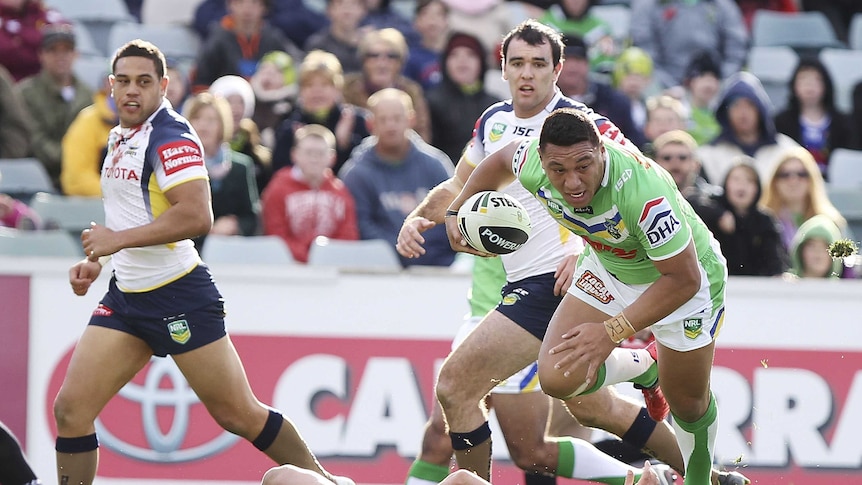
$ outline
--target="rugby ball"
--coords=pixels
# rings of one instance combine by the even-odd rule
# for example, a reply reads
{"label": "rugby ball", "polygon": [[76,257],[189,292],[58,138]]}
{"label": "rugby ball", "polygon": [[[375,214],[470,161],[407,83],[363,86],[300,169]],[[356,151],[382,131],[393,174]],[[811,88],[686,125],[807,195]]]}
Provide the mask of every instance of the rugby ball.
{"label": "rugby ball", "polygon": [[471,196],[459,209],[457,219],[459,229],[467,243],[476,250],[493,254],[508,254],[520,248],[529,238],[531,231],[531,222],[525,207],[514,197],[499,191],[482,191]]}

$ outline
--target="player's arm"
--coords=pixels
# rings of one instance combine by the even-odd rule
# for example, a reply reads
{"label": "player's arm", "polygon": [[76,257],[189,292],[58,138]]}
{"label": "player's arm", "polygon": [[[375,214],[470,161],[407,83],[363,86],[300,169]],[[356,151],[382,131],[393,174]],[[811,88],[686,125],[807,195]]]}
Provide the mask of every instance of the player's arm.
{"label": "player's arm", "polygon": [[213,217],[210,201],[210,188],[207,179],[199,178],[176,185],[164,193],[171,206],[150,223],[120,231],[113,231],[101,225],[94,224],[82,238],[86,253],[91,260],[100,256],[111,254],[125,248],[140,247],[167,244],[199,236],[208,233],[212,225]]}

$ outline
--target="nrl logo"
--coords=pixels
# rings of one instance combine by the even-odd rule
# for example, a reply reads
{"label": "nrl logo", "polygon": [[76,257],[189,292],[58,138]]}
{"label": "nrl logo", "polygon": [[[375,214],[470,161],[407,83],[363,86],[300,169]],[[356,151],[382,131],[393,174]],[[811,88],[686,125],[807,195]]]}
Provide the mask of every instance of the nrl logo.
{"label": "nrl logo", "polygon": [[684,333],[686,337],[690,339],[694,339],[698,337],[702,332],[703,328],[702,319],[700,318],[691,318],[683,320]]}
{"label": "nrl logo", "polygon": [[191,334],[190,329],[186,320],[179,320],[168,323],[167,328],[172,339],[179,344],[185,344],[190,338]]}
{"label": "nrl logo", "polygon": [[507,125],[503,123],[497,122],[492,125],[491,131],[489,135],[490,141],[494,142],[498,141],[506,131]]}

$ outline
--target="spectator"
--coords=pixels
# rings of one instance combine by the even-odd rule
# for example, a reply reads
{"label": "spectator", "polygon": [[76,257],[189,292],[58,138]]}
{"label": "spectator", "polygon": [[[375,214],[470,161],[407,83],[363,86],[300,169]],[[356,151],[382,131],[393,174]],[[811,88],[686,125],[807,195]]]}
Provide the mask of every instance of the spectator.
{"label": "spectator", "polygon": [[41,67],[39,56],[42,40],[41,28],[48,25],[66,22],[58,11],[48,7],[40,0],[0,0],[0,65],[4,65],[16,82],[38,73]]}
{"label": "spectator", "polygon": [[727,260],[728,273],[732,275],[755,276],[779,276],[789,268],[788,254],[781,237],[781,230],[775,218],[770,212],[759,207],[758,202],[761,196],[761,184],[758,172],[750,162],[750,157],[738,156],[727,174],[723,187],[723,195],[718,198],[718,207],[721,211],[718,218],[703,218],[705,222],[720,244],[723,254]]}
{"label": "spectator", "polygon": [[361,61],[358,51],[359,41],[366,29],[361,29],[360,25],[367,12],[365,0],[326,0],[326,14],[330,22],[328,26],[313,34],[305,44],[305,50],[309,52],[317,49],[333,53],[338,59],[344,72],[357,72],[361,70]]}
{"label": "spectator", "polygon": [[682,102],[672,96],[666,95],[659,95],[650,97],[646,101],[647,115],[644,132],[647,143],[641,148],[646,152],[650,151],[646,145],[650,144],[659,136],[670,131],[677,130],[684,130],[687,126],[688,115]]}
{"label": "spectator", "polygon": [[367,30],[381,30],[387,28],[393,28],[401,33],[408,45],[416,45],[419,41],[419,35],[415,30],[410,20],[391,7],[392,0],[365,0],[367,11],[366,15],[361,25],[370,28]]}
{"label": "spectator", "polygon": [[782,150],[766,181],[761,204],[775,214],[782,228],[783,244],[789,252],[792,248],[792,241],[799,227],[807,220],[817,215],[827,216],[837,225],[842,232],[847,228],[846,220],[829,200],[824,181],[813,157],[807,150],[799,146]]}
{"label": "spectator", "polygon": [[15,89],[15,82],[6,68],[0,65],[0,158],[20,158],[28,156],[30,152],[30,132],[24,105],[19,92]]}
{"label": "spectator", "polygon": [[[41,222],[40,216],[24,202],[14,198],[8,194],[0,193],[0,227],[4,227],[25,230],[31,230],[40,228]],[[2,173],[0,173],[0,179],[2,179]]]}
{"label": "spectator", "polygon": [[489,56],[488,65],[495,66],[500,66],[500,49],[502,40],[509,31],[522,21],[530,17],[519,2],[512,2],[504,0],[473,0],[469,1],[455,0],[444,0],[449,8],[449,26],[451,31],[468,32],[478,37]]}
{"label": "spectator", "polygon": [[754,14],[759,10],[768,10],[789,13],[793,13],[798,11],[798,0],[735,0],[739,7],[746,27],[749,33],[751,32]]}
{"label": "spectator", "polygon": [[263,55],[255,73],[250,81],[255,97],[255,108],[253,116],[253,120],[260,130],[262,143],[271,149],[275,143],[275,130],[281,119],[291,110],[297,94],[298,89],[296,77],[296,70],[293,60],[290,55],[282,51],[274,51]]}
{"label": "spectator", "polygon": [[722,193],[722,188],[707,182],[700,174],[701,166],[697,156],[697,145],[691,135],[681,130],[673,130],[659,136],[655,139],[652,147],[654,151],[653,159],[661,166],[670,173],[681,193],[692,206],[697,214],[703,219],[717,219],[721,212],[717,205],[716,200]]}
{"label": "spectator", "polygon": [[721,71],[726,75],[742,70],[747,54],[748,36],[739,7],[733,0],[631,0],[632,23],[631,34],[633,45],[643,48],[651,57],[656,67],[655,78],[663,89],[683,84],[685,70],[694,54],[703,50],[709,50],[717,52],[722,61]]}
{"label": "spectator", "polygon": [[62,139],[62,161],[60,177],[63,194],[73,196],[101,197],[101,169],[107,153],[107,141],[110,130],[119,123],[117,108],[110,94],[111,89],[108,83],[107,72],[105,74],[102,87],[93,95],[92,104],[81,110],[72,122]]}
{"label": "spectator", "polygon": [[[297,46],[303,46],[311,35],[328,25],[327,17],[307,7],[303,0],[267,0],[269,5],[267,17],[268,22],[274,26]],[[213,30],[214,31],[227,13],[226,0],[202,0],[194,13],[193,27],[205,41]]]}
{"label": "spectator", "polygon": [[[209,176],[213,215],[213,224],[208,234],[252,236],[257,232],[259,207],[258,191],[254,177],[254,164],[248,156],[232,150],[227,142],[232,131],[233,118],[227,101],[210,93],[204,92],[189,99],[183,111],[200,139],[205,155],[205,163]],[[195,244],[200,252],[205,242],[205,235],[195,239]]]}
{"label": "spectator", "polygon": [[487,108],[500,100],[484,90],[484,76],[487,56],[478,38],[466,33],[453,33],[447,43],[442,56],[443,64],[442,83],[427,93],[427,97],[431,118],[433,138],[432,145],[441,150],[452,160],[458,160],[471,137],[475,122]]}
{"label": "spectator", "polygon": [[332,168],[336,159],[336,141],[333,133],[322,125],[309,124],[298,129],[295,135],[295,144],[291,150],[292,166],[278,170],[262,195],[264,234],[280,236],[289,247],[295,260],[307,263],[311,245],[317,236],[325,236],[332,239],[355,240],[359,238],[354,201],[344,183],[333,174]]}
{"label": "spectator", "polygon": [[29,116],[33,154],[45,167],[57,191],[61,190],[60,177],[61,171],[62,139],[71,123],[80,111],[91,103],[94,93],[87,85],[76,77],[73,71],[73,64],[77,56],[75,48],[75,36],[69,24],[49,24],[42,31],[42,42],[39,52],[39,57],[42,67],[37,75],[22,80],[17,87]]}
{"label": "spectator", "polygon": [[296,58],[302,58],[304,53],[280,31],[267,22],[267,0],[226,0],[228,14],[222,18],[218,26],[213,27],[202,47],[196,62],[196,73],[193,81],[198,90],[204,89],[220,77],[228,75],[237,75],[249,79],[255,72],[258,62],[265,53],[279,50],[284,51]]}
{"label": "spectator", "polygon": [[213,94],[224,98],[228,101],[231,110],[233,133],[228,139],[232,150],[242,153],[250,157],[254,164],[256,184],[259,190],[263,190],[272,175],[271,150],[262,144],[260,132],[257,126],[252,119],[255,111],[255,101],[254,92],[249,82],[241,77],[232,75],[219,78],[210,86],[209,91]]}
{"label": "spectator", "polygon": [[613,86],[623,93],[630,101],[631,117],[637,130],[642,134],[646,123],[646,99],[649,95],[653,81],[653,62],[649,54],[642,49],[635,47],[629,47],[622,52],[616,62],[612,75]]}
{"label": "spectator", "polygon": [[735,156],[744,155],[754,158],[754,164],[763,180],[769,180],[771,169],[779,153],[786,148],[800,146],[786,135],[777,132],[771,117],[771,105],[763,86],[755,76],[747,72],[738,72],[728,79],[717,99],[716,118],[721,128],[720,134],[708,144],[700,147],[700,156],[706,178],[713,183],[723,181]]}
{"label": "spectator", "polygon": [[336,138],[336,146],[337,158],[332,172],[337,173],[350,156],[351,152],[369,134],[367,128],[365,110],[340,102],[344,80],[342,70],[337,58],[329,52],[317,50],[310,52],[299,66],[299,90],[298,101],[278,126],[273,157],[273,169],[278,170],[291,164],[291,152],[295,139],[296,130],[308,124],[320,124],[332,131]]}
{"label": "spectator", "polygon": [[[382,239],[394,246],[403,221],[425,196],[430,189],[452,176],[454,167],[445,154],[421,140],[411,129],[415,117],[410,96],[402,91],[387,87],[372,95],[369,99],[371,134],[356,150],[339,174],[350,191],[356,203],[357,219],[361,239]],[[419,258],[401,259],[403,265],[422,265],[449,266],[454,260],[455,252],[451,249],[444,227],[440,225],[424,232],[426,253]]]}
{"label": "spectator", "polygon": [[777,131],[787,135],[811,152],[823,176],[827,177],[829,158],[834,148],[855,148],[857,139],[851,117],[838,111],[835,105],[833,82],[825,66],[816,58],[802,58],[795,70],[790,82],[790,91],[787,108],[774,117]]}
{"label": "spectator", "polygon": [[635,146],[641,147],[645,141],[642,129],[638,128],[632,117],[632,102],[625,94],[605,83],[591,78],[586,41],[574,35],[564,35],[563,40],[565,46],[563,51],[564,59],[557,81],[558,86],[564,95],[588,105],[595,111],[611,119]]}
{"label": "spectator", "polygon": [[165,97],[171,104],[173,108],[179,112],[190,94],[190,89],[189,78],[185,72],[177,62],[171,59],[167,59],[166,73],[169,78],[169,83],[167,88]]}
{"label": "spectator", "polygon": [[789,272],[791,276],[802,278],[821,278],[834,279],[841,278],[845,271],[842,258],[831,258],[828,248],[831,244],[841,238],[841,231],[829,217],[822,215],[816,215],[804,222],[799,228],[791,243],[791,256],[792,266]]}
{"label": "spectator", "polygon": [[716,55],[708,51],[703,51],[692,58],[686,70],[683,87],[685,92],[680,96],[685,104],[689,113],[689,126],[687,130],[694,138],[699,145],[708,143],[720,134],[720,127],[715,117],[712,105],[719,92],[722,76],[720,63],[716,60]]}
{"label": "spectator", "polygon": [[414,26],[420,37],[420,43],[410,46],[408,57],[404,69],[404,74],[411,79],[419,83],[426,92],[440,83],[441,79],[441,67],[440,62],[443,51],[447,43],[449,31],[448,23],[449,7],[443,0],[419,0],[416,4]]}
{"label": "spectator", "polygon": [[563,34],[581,37],[587,45],[591,70],[595,72],[610,73],[613,69],[616,58],[619,54],[611,26],[604,20],[592,14],[589,10],[599,2],[595,0],[557,0],[539,19],[539,21],[554,28]]}
{"label": "spectator", "polygon": [[431,140],[430,116],[422,88],[419,84],[401,74],[408,52],[407,44],[403,36],[395,28],[384,28],[367,34],[361,41],[359,47],[360,56],[363,60],[361,73],[350,73],[345,76],[344,99],[347,103],[364,108],[368,106],[369,96],[384,88],[395,88],[405,92],[410,96],[415,114],[415,130],[426,141]]}

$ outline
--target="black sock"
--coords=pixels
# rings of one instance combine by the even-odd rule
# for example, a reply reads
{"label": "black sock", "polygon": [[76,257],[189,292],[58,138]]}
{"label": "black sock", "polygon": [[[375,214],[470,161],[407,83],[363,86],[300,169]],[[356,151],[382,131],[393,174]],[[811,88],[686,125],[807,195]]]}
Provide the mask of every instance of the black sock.
{"label": "black sock", "polygon": [[35,481],[37,478],[24,456],[19,444],[8,428],[0,421],[0,483],[7,485],[24,485]]}
{"label": "black sock", "polygon": [[525,485],[556,485],[557,481],[556,476],[541,474],[525,471]]}

